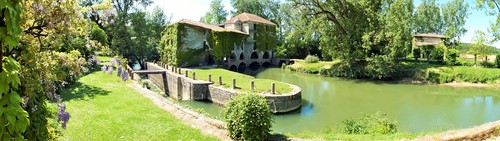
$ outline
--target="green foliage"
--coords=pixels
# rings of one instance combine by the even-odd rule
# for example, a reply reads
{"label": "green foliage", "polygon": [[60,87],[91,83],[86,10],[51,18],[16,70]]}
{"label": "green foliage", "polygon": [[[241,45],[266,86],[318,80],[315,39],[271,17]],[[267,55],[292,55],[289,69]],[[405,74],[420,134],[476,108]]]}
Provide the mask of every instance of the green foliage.
{"label": "green foliage", "polygon": [[498,54],[494,57],[496,57],[495,62],[497,68],[500,68],[500,54]]}
{"label": "green foliage", "polygon": [[457,66],[455,67],[444,67],[430,68],[426,70],[426,74],[425,79],[428,81],[435,83],[443,83],[454,82],[454,81],[458,82],[481,83],[496,84],[500,84],[500,70],[492,68],[467,67],[463,66]]}
{"label": "green foliage", "polygon": [[402,70],[400,64],[393,61],[391,57],[385,56],[378,56],[371,58],[367,59],[368,63],[365,68],[364,68],[366,72],[366,75],[372,79],[388,80],[393,79],[398,79],[403,77],[402,74]]}
{"label": "green foliage", "polygon": [[255,22],[254,27],[256,30],[256,32],[254,34],[254,39],[256,42],[256,47],[258,50],[265,51],[274,50],[277,46],[276,27],[277,26],[265,24],[256,23]]}
{"label": "green foliage", "polygon": [[486,56],[490,54],[491,54],[491,50],[489,49],[487,45],[491,44],[491,41],[488,40],[488,35],[482,31],[476,30],[475,32],[474,43],[473,43],[471,48],[470,48],[468,53],[473,54],[475,57],[475,62],[477,61],[477,57],[483,57],[485,60],[486,62]]}
{"label": "green foliage", "polygon": [[442,47],[437,47],[433,49],[430,55],[432,58],[432,59],[436,60],[440,62],[442,62],[444,59],[446,48]]}
{"label": "green foliage", "polygon": [[430,61],[431,56],[435,48],[435,46],[431,45],[423,45],[425,46],[421,46],[422,50],[424,54],[427,59],[427,61]]}
{"label": "green foliage", "polygon": [[416,61],[418,58],[420,58],[421,54],[421,49],[419,48],[413,48],[413,56]]}
{"label": "green foliage", "polygon": [[386,114],[378,112],[374,114],[366,114],[357,120],[350,118],[343,121],[343,131],[347,133],[348,134],[393,134],[397,132],[398,131],[397,127],[397,123],[388,119]]}
{"label": "green foliage", "polygon": [[19,96],[22,94],[19,90],[21,83],[19,75],[20,63],[13,58],[13,56],[18,56],[6,52],[11,52],[12,50],[17,49],[19,43],[21,30],[20,23],[21,19],[20,15],[22,11],[20,5],[19,5],[21,1],[15,0],[0,0],[0,11],[2,11],[0,14],[0,86],[0,109],[0,132],[0,140],[24,140],[23,134],[30,123],[28,118],[28,114],[20,105],[25,101]]}
{"label": "green foliage", "polygon": [[240,140],[256,141],[265,140],[270,133],[273,120],[272,117],[273,116],[265,98],[261,96],[254,94],[244,94],[239,96],[235,97],[226,104],[224,111],[224,117],[229,134],[232,138]]}
{"label": "green foliage", "polygon": [[203,22],[216,25],[220,24],[225,21],[228,14],[227,11],[224,10],[224,5],[223,5],[221,0],[212,0],[212,2],[210,4],[210,11],[209,11],[202,17],[200,21]]}
{"label": "green foliage", "polygon": [[304,59],[306,63],[315,63],[319,62],[319,58],[317,56],[313,55],[309,55]]}
{"label": "green foliage", "polygon": [[459,58],[460,52],[460,51],[456,49],[452,48],[450,49],[448,49],[446,55],[446,61],[445,59],[446,64],[451,65],[456,65],[458,63],[457,60],[458,56]]}
{"label": "green foliage", "polygon": [[108,37],[105,31],[98,26],[95,22],[92,22],[91,24],[92,30],[91,28],[90,39],[97,41],[103,46],[107,46],[108,44]]}
{"label": "green foliage", "polygon": [[233,50],[235,45],[237,46],[241,46],[246,36],[247,35],[226,31],[211,31],[211,32],[207,38],[208,44],[210,45],[211,49],[210,53],[213,55],[216,62],[221,62],[224,57],[227,57],[231,55],[231,51]]}
{"label": "green foliage", "polygon": [[176,23],[177,24],[168,25],[170,26],[166,27],[162,33],[162,35],[159,46],[158,47],[158,51],[160,55],[161,61],[166,62],[168,62],[169,65],[178,66],[180,65],[180,61],[177,57],[177,53],[182,49],[181,46],[183,43],[182,39],[187,35],[185,27],[186,28],[184,24]]}

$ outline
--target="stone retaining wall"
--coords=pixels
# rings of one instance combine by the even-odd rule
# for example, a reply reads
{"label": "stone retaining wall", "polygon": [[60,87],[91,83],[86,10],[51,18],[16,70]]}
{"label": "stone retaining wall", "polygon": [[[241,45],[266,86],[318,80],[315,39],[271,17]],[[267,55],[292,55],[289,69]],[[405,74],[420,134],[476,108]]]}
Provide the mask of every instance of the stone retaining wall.
{"label": "stone retaining wall", "polygon": [[[242,93],[234,90],[213,85],[212,86],[213,82],[211,82],[200,80],[194,80],[185,76],[184,74],[178,74],[170,71],[171,69],[169,68],[166,73],[167,81],[167,86],[168,90],[165,90],[168,95],[172,98],[178,100],[188,100],[192,99],[197,100],[209,100],[215,103],[220,104],[224,104],[237,95],[242,94]],[[293,88],[292,92],[285,94],[276,95],[264,93],[260,94],[265,96],[269,104],[269,106],[274,113],[280,113],[292,111],[299,108],[302,104],[301,93],[301,89],[294,85],[289,85]],[[148,74],[148,77],[153,83],[163,89],[163,78],[161,74]],[[158,70],[163,68],[153,63],[146,63],[148,70]],[[185,69],[180,72],[185,73]]]}

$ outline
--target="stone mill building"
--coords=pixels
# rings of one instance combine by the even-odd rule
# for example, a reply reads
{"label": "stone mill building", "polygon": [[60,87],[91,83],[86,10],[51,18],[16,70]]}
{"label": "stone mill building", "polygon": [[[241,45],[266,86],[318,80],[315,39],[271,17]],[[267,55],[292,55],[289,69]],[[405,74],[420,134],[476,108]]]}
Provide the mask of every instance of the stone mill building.
{"label": "stone mill building", "polygon": [[218,64],[225,67],[230,70],[242,72],[248,69],[257,69],[261,67],[267,67],[272,64],[278,64],[279,60],[275,56],[274,52],[277,40],[276,35],[276,24],[256,15],[248,13],[242,13],[226,21],[219,25],[214,25],[186,19],[181,20],[168,26],[163,32],[161,42],[158,48],[162,61],[174,66],[183,67],[189,67]]}

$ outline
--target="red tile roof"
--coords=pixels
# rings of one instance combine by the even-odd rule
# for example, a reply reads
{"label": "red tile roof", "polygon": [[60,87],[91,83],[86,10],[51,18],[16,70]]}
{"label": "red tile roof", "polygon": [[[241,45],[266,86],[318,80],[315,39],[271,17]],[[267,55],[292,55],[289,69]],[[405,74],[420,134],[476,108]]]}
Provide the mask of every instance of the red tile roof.
{"label": "red tile roof", "polygon": [[185,19],[183,19],[179,21],[176,23],[181,23],[190,25],[202,28],[209,29],[215,31],[226,31],[238,33],[247,35],[247,33],[244,33],[244,32],[232,29],[227,29],[213,25],[196,21]]}
{"label": "red tile roof", "polygon": [[448,38],[446,36],[435,34],[416,34],[415,37],[423,37],[438,38]]}
{"label": "red tile roof", "polygon": [[276,24],[263,18],[253,14],[247,13],[242,13],[223,23],[224,24],[230,24],[235,23],[238,19],[242,22],[248,22],[248,21],[252,22],[256,22],[265,24],[272,25],[276,26]]}

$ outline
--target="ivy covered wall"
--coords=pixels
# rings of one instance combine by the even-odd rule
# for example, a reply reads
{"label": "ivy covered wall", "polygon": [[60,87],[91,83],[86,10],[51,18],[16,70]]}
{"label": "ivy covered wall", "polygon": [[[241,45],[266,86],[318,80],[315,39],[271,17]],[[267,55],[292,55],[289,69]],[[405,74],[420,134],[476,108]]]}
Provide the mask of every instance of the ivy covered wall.
{"label": "ivy covered wall", "polygon": [[226,57],[230,56],[231,52],[234,48],[235,44],[237,46],[241,46],[246,36],[246,35],[241,34],[232,32],[224,31],[211,31],[211,35],[210,33],[208,37],[207,35],[207,40],[210,46],[211,48],[212,46],[210,53],[214,56],[214,60],[217,62],[221,62],[224,57]]}
{"label": "ivy covered wall", "polygon": [[267,51],[275,49],[277,47],[277,43],[276,28],[274,25],[263,24],[259,23],[254,23],[254,31],[255,29],[254,35],[254,39],[256,42],[256,48],[261,51]]}
{"label": "ivy covered wall", "polygon": [[178,66],[180,60],[178,60],[177,56],[178,52],[178,48],[181,48],[182,43],[182,39],[186,33],[184,24],[176,23],[177,24],[170,25],[166,28],[164,30],[162,33],[162,37],[160,41],[160,43],[158,47],[158,51],[162,62],[167,62],[169,65]]}

